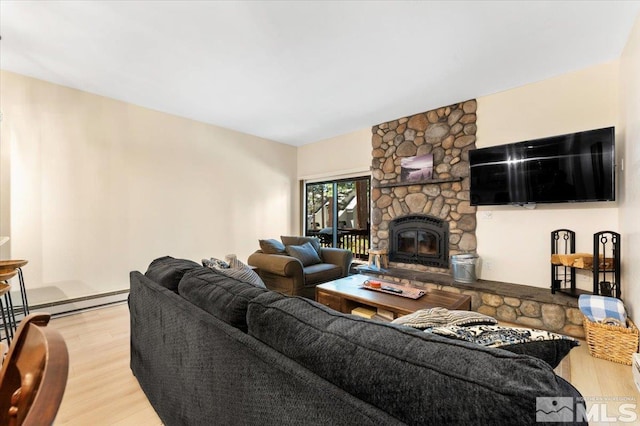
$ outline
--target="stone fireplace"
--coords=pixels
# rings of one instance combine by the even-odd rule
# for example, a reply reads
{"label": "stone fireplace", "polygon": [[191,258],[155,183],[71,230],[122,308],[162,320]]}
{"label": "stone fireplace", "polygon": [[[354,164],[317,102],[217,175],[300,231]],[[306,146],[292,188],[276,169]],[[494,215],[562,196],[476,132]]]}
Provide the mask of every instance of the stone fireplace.
{"label": "stone fireplace", "polygon": [[[389,250],[392,266],[420,271],[444,272],[449,269],[449,255],[476,251],[476,207],[470,205],[468,151],[475,148],[476,135],[476,100],[463,102],[377,125],[372,128],[372,184],[371,195],[372,205],[371,232],[372,246]],[[433,154],[433,170],[430,178],[411,182],[401,181],[402,160],[411,157],[426,155]]]}
{"label": "stone fireplace", "polygon": [[[449,256],[461,253],[476,252],[476,207],[470,205],[469,188],[470,188],[468,151],[475,148],[476,134],[476,100],[463,102],[377,125],[372,128],[371,233],[371,246],[389,250],[390,268],[376,272],[368,272],[390,281],[422,288],[443,290],[471,295],[472,309],[507,322],[553,331],[584,338],[584,331],[581,325],[583,317],[578,308],[577,299],[560,295],[552,295],[548,289],[483,280],[473,283],[455,283],[449,271]],[[402,158],[433,154],[433,174],[422,173],[423,180],[407,182],[402,180]]]}
{"label": "stone fireplace", "polygon": [[448,222],[432,216],[419,214],[420,215],[408,215],[392,220],[389,227],[389,261],[448,268],[448,256],[449,226]]}

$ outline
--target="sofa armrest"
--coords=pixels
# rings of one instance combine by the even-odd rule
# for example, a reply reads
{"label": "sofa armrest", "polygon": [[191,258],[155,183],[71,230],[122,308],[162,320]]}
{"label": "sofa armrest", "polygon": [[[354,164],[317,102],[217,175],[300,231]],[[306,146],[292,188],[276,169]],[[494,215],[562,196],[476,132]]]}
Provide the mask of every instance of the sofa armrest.
{"label": "sofa armrest", "polygon": [[335,248],[331,248],[323,247],[320,252],[323,262],[337,265],[342,268],[342,277],[349,275],[349,270],[353,255],[351,251],[346,249]]}
{"label": "sofa armrest", "polygon": [[303,271],[302,263],[297,259],[293,257],[285,255],[267,254],[261,252],[261,251],[257,251],[248,257],[248,264],[257,268],[262,271],[281,276],[289,277],[298,275],[302,277]]}

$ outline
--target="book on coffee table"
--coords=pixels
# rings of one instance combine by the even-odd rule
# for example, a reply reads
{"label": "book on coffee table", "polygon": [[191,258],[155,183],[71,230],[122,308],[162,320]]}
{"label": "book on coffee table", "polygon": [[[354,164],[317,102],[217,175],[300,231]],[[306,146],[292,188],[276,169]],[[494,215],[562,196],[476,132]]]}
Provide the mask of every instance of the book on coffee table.
{"label": "book on coffee table", "polygon": [[357,307],[351,310],[351,314],[370,319],[376,316],[377,312],[374,310],[368,308],[362,307]]}
{"label": "book on coffee table", "polygon": [[391,321],[395,319],[394,311],[393,313],[392,311],[380,308],[377,308],[377,316]]}

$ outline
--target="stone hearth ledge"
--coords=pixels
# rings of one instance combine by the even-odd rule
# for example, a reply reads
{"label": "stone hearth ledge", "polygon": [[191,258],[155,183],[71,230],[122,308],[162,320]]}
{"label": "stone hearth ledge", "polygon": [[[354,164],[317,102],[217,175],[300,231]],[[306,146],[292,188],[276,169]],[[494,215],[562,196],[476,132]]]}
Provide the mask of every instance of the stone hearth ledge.
{"label": "stone hearth ledge", "polygon": [[549,289],[517,284],[485,280],[478,280],[473,283],[463,283],[455,281],[451,275],[443,273],[427,272],[395,268],[390,268],[380,271],[363,268],[359,272],[382,279],[419,288],[436,289],[470,295],[472,300],[472,310],[494,317],[501,321],[520,326],[542,329],[580,338],[585,336],[582,324],[583,316],[578,307],[578,300],[574,297],[559,293],[552,294]]}

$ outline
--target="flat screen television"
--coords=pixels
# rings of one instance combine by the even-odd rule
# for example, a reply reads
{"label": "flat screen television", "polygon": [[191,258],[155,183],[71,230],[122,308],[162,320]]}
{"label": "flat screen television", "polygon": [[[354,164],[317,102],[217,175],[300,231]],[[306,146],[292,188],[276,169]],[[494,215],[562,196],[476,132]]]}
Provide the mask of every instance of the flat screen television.
{"label": "flat screen television", "polygon": [[472,205],[489,205],[578,202],[615,201],[615,136],[614,127],[598,129],[478,149],[469,151],[470,173],[470,199]]}

